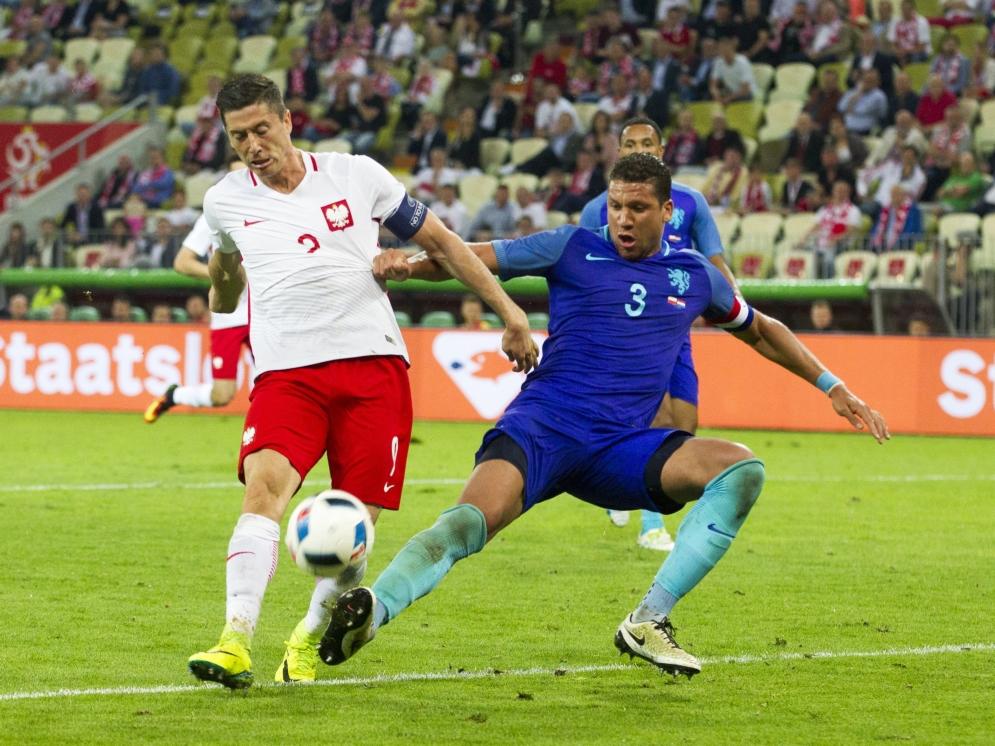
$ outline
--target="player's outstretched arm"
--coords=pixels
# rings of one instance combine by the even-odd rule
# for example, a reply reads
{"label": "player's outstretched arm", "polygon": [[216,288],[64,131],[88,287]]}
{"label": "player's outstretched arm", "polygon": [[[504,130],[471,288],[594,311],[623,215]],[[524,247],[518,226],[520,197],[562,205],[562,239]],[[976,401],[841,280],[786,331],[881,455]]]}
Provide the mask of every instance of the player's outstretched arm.
{"label": "player's outstretched arm", "polygon": [[883,416],[869,407],[858,397],[848,390],[845,384],[833,375],[797,337],[782,323],[755,310],[752,324],[742,331],[733,333],[740,339],[750,345],[760,354],[826,392],[836,413],[846,418],[856,430],[867,429],[880,444],[891,437]]}
{"label": "player's outstretched arm", "polygon": [[174,260],[173,268],[177,272],[183,275],[205,279],[210,279],[210,274],[207,266],[201,261],[196,252],[186,246],[182,246]]}
{"label": "player's outstretched arm", "polygon": [[240,296],[245,287],[246,281],[245,273],[241,263],[241,255],[237,252],[228,252],[216,251],[212,256],[209,262],[208,269],[212,285],[209,294],[209,304],[212,312],[225,313],[231,313],[236,310]]}

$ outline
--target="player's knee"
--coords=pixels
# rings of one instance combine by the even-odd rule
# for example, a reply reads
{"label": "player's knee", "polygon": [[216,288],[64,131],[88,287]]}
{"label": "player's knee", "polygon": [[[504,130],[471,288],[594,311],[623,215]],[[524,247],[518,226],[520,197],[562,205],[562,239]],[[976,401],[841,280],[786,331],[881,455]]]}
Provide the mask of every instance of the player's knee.
{"label": "player's knee", "polygon": [[725,472],[725,478],[732,483],[732,491],[736,500],[736,518],[744,518],[748,514],[756,502],[762,490],[765,480],[765,468],[763,462],[758,459],[752,458],[738,462]]}

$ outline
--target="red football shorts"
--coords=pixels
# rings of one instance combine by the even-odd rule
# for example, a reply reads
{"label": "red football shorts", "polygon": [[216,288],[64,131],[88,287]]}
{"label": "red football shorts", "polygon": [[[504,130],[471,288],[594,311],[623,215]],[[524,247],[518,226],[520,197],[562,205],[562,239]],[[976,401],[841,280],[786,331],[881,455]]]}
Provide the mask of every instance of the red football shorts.
{"label": "red football shorts", "polygon": [[251,350],[248,325],[222,329],[211,329],[211,340],[212,374],[215,380],[235,380],[237,376],[238,365],[242,344]]}
{"label": "red football shorts", "polygon": [[406,364],[403,358],[394,356],[376,356],[332,361],[302,368],[266,372],[257,379],[250,395],[250,406],[246,417],[238,468],[239,480],[245,481],[243,463],[247,455],[263,449],[271,449],[285,456],[303,479],[327,451],[332,486],[352,494],[365,503],[395,510],[399,507],[412,426],[412,404]]}

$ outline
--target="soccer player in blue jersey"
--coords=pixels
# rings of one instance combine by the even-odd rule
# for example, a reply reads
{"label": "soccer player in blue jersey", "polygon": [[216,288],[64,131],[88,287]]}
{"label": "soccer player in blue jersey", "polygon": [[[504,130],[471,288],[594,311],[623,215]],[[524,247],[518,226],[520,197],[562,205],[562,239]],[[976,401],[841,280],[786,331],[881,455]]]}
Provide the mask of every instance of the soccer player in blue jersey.
{"label": "soccer player in blue jersey", "polygon": [[[735,290],[736,284],[733,274],[724,259],[724,250],[716,225],[704,196],[698,190],[674,181],[671,190],[673,205],[672,215],[664,229],[661,240],[672,249],[695,249],[705,256],[727,279]],[[698,380],[693,361],[689,334],[684,341],[653,425],[657,427],[672,427],[694,434],[697,428]],[[664,149],[661,131],[654,121],[645,117],[637,117],[624,122],[619,138],[619,156],[640,152],[648,153],[662,160]],[[637,543],[646,548],[669,552],[673,547],[673,542],[664,525],[663,517],[657,512],[644,509],[641,513],[641,527]],[[583,227],[596,230],[607,224],[607,191],[587,203],[582,212],[578,223]],[[625,526],[628,521],[628,512],[609,510],[608,515],[616,526]]]}
{"label": "soccer player in blue jersey", "polygon": [[[338,599],[318,652],[330,664],[342,663],[413,602],[436,587],[455,562],[481,550],[487,542],[532,506],[565,492],[601,507],[676,512],[689,502],[698,501],[682,521],[675,545],[639,606],[622,620],[615,635],[615,647],[672,673],[699,673],[700,662],[677,645],[669,618],[675,603],[701,581],[728,549],[758,497],[764,481],[764,465],[746,446],[722,440],[699,438],[679,430],[649,427],[693,319],[701,315],[736,335],[761,354],[824,391],[836,412],[883,443],[889,436],[885,422],[821,364],[784,325],[749,307],[715,268],[698,252],[661,247],[661,231],[672,211],[669,168],[647,153],[621,157],[610,174],[608,225],[596,233],[573,225],[519,239],[470,246],[489,268],[505,279],[521,275],[543,275],[549,283],[550,325],[541,360],[497,424],[486,433],[458,504],[442,513],[434,525],[411,539],[370,588],[356,588]],[[373,269],[381,279],[442,279],[442,272],[430,262],[411,263],[397,251],[378,256]]]}

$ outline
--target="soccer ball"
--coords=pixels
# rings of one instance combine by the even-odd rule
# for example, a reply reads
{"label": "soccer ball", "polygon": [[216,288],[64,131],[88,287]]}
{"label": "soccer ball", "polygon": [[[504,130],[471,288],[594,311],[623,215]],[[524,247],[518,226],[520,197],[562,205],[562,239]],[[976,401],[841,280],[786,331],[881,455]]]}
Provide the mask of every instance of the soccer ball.
{"label": "soccer ball", "polygon": [[324,577],[335,577],[347,568],[362,563],[372,549],[374,540],[374,526],[368,510],[356,497],[344,491],[331,489],[302,501],[293,512],[290,518],[285,537],[286,545],[295,563],[303,570],[314,575]]}

